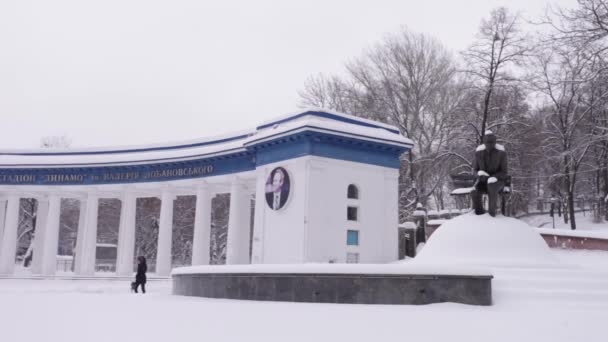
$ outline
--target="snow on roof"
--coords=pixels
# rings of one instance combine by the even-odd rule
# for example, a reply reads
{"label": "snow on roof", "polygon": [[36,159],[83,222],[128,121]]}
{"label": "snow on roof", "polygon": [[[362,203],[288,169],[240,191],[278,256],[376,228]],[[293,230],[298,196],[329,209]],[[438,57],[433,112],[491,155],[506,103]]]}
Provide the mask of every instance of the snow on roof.
{"label": "snow on roof", "polygon": [[439,264],[444,265],[474,265],[496,267],[561,267],[558,259],[554,256],[545,242],[536,229],[524,222],[513,218],[501,216],[493,217],[487,214],[478,216],[470,213],[445,221],[433,234],[422,251],[417,256],[413,261],[418,264],[425,265]]}
{"label": "snow on roof", "polygon": [[235,134],[218,136],[210,138],[193,140],[170,144],[156,144],[152,145],[105,148],[67,149],[0,150],[0,166],[17,167],[27,166],[31,167],[54,166],[102,165],[139,164],[203,158],[246,150],[245,145],[266,138],[272,138],[278,135],[295,133],[299,129],[311,130],[330,133],[336,135],[353,136],[359,139],[406,147],[413,147],[413,142],[399,134],[398,130],[392,126],[340,113],[323,110],[309,111],[298,112],[272,120],[272,126],[260,125],[257,131],[243,131]]}
{"label": "snow on roof", "polygon": [[493,135],[494,133],[490,130],[489,129],[485,131],[484,134],[485,135]]}
{"label": "snow on roof", "polygon": [[0,149],[0,155],[6,154],[25,155],[57,155],[61,154],[65,155],[76,154],[111,154],[118,153],[137,152],[159,150],[176,149],[193,147],[195,145],[210,145],[238,139],[242,139],[256,132],[250,129],[246,131],[239,131],[228,134],[217,135],[208,137],[178,141],[140,145],[104,146],[77,148],[46,148],[24,149]]}
{"label": "snow on roof", "polygon": [[406,138],[399,134],[393,133],[382,128],[356,125],[342,122],[327,118],[311,115],[296,116],[293,120],[285,121],[260,129],[253,135],[244,141],[245,146],[291,134],[301,131],[314,131],[331,133],[335,135],[354,136],[359,139],[373,141],[392,145],[412,147],[413,143],[410,139]]}
{"label": "snow on roof", "polygon": [[292,112],[264,122],[256,128],[261,129],[266,127],[264,126],[270,126],[290,119],[296,117],[303,115],[307,115],[324,114],[331,117],[332,116],[334,117],[369,125],[373,127],[380,127],[386,129],[395,133],[399,133],[399,129],[395,126],[347,114],[331,110],[320,108],[310,107],[296,112]]}
{"label": "snow on roof", "polygon": [[143,151],[90,154],[76,152],[68,154],[54,154],[51,152],[47,154],[33,155],[8,155],[0,153],[0,165],[36,166],[55,165],[99,165],[128,163],[129,165],[141,163],[166,162],[174,160],[182,160],[214,156],[233,152],[246,149],[242,146],[245,136],[240,139],[206,145],[196,146],[185,148],[185,147]]}

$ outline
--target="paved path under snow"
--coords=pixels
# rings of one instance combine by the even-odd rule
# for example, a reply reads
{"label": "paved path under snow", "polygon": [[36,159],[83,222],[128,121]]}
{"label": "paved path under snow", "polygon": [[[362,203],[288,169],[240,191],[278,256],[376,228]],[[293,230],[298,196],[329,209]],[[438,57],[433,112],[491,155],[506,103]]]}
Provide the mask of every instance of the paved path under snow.
{"label": "paved path under snow", "polygon": [[608,252],[582,253],[558,252],[562,258],[584,266],[571,269],[496,269],[494,284],[495,306],[481,307],[449,303],[417,306],[349,305],[255,302],[170,296],[170,281],[158,281],[149,284],[149,294],[135,295],[128,292],[128,281],[81,280],[0,280],[0,339],[4,341],[123,341],[127,342],[206,341],[391,341],[402,340],[427,341],[577,341],[606,341],[605,325],[608,318],[608,270],[602,267],[608,263]]}

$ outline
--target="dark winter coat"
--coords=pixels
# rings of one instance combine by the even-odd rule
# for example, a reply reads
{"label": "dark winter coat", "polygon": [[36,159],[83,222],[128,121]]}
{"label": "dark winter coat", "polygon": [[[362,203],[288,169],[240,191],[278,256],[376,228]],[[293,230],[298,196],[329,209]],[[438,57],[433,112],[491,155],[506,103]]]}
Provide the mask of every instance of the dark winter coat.
{"label": "dark winter coat", "polygon": [[482,144],[476,152],[473,167],[473,171],[475,175],[481,170],[489,174],[489,177],[495,177],[499,181],[504,181],[508,174],[507,159],[507,153],[503,150],[499,148],[496,148],[491,151],[486,150],[485,147],[481,148]]}
{"label": "dark winter coat", "polygon": [[145,284],[147,280],[146,276],[147,268],[147,264],[144,262],[140,263],[139,263],[137,268],[136,281],[138,283]]}

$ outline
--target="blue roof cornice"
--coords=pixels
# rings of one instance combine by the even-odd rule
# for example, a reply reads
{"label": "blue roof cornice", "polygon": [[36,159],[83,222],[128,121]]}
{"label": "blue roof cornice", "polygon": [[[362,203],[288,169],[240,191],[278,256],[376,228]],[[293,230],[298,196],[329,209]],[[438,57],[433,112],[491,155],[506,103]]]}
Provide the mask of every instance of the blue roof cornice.
{"label": "blue roof cornice", "polygon": [[277,120],[266,123],[257,127],[257,130],[259,130],[271,127],[274,125],[283,123],[297,119],[304,116],[315,116],[323,118],[331,119],[337,121],[353,124],[365,127],[377,128],[386,130],[392,133],[399,134],[401,133],[396,127],[387,125],[385,124],[375,123],[369,120],[361,119],[355,117],[335,114],[330,112],[325,111],[307,110],[307,111]]}

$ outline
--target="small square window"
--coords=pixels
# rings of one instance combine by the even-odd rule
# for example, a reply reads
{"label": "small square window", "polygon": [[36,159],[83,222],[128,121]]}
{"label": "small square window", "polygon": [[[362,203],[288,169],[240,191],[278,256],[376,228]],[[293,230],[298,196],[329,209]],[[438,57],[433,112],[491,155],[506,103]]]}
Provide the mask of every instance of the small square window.
{"label": "small square window", "polygon": [[359,231],[355,230],[348,230],[347,233],[347,245],[352,246],[358,246],[359,244]]}
{"label": "small square window", "polygon": [[346,263],[359,263],[359,253],[347,253],[346,259]]}
{"label": "small square window", "polygon": [[347,207],[347,220],[352,221],[357,221],[358,219],[358,208],[356,207],[349,207],[351,206]]}

